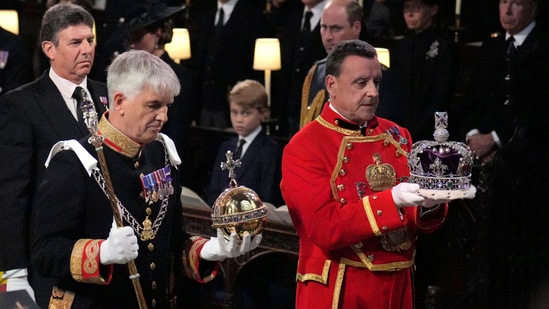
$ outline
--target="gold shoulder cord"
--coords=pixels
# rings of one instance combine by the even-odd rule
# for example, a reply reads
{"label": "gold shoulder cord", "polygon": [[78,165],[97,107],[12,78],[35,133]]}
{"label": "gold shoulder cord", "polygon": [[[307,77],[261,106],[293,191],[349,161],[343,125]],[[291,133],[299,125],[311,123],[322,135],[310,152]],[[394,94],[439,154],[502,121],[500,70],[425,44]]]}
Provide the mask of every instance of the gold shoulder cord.
{"label": "gold shoulder cord", "polygon": [[315,63],[309,71],[303,83],[302,92],[301,104],[300,117],[300,128],[301,128],[307,123],[306,119],[308,107],[309,95],[312,79],[316,70],[319,64]]}

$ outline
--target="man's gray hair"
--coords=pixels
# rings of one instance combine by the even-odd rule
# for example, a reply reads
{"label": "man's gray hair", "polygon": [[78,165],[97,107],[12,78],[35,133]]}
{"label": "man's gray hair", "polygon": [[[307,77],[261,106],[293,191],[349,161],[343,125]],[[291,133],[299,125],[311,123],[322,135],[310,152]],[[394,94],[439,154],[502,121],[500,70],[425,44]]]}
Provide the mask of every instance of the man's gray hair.
{"label": "man's gray hair", "polygon": [[118,55],[109,66],[107,70],[107,86],[109,94],[110,105],[114,102],[113,97],[115,92],[121,92],[128,98],[132,98],[142,92],[145,87],[149,87],[154,92],[160,94],[169,94],[175,97],[180,93],[180,83],[178,78],[173,70],[168,64],[158,57],[146,51],[140,50],[131,50]]}

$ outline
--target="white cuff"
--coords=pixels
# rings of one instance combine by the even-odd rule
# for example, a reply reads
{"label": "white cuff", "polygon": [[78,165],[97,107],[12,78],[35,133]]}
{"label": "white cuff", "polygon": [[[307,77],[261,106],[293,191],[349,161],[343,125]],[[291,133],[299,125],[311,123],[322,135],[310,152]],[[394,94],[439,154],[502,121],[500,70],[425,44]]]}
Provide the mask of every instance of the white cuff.
{"label": "white cuff", "polygon": [[17,269],[14,269],[8,270],[3,273],[2,279],[8,279],[12,278],[25,277],[28,275],[27,268],[21,268]]}

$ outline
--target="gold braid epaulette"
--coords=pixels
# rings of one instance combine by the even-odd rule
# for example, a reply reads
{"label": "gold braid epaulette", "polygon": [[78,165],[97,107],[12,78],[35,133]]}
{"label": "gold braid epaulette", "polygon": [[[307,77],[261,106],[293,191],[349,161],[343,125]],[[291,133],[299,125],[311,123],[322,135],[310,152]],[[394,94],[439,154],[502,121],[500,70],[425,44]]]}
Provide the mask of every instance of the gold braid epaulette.
{"label": "gold braid epaulette", "polygon": [[313,76],[319,64],[315,63],[311,68],[308,73],[303,83],[302,90],[301,106],[300,115],[300,128],[301,128],[308,122],[312,120],[307,121],[307,114],[309,98],[309,94]]}
{"label": "gold braid epaulette", "polygon": [[326,96],[325,97],[326,91],[327,90],[323,89],[319,91],[318,91],[311,105],[306,111],[306,115],[301,117],[301,128],[313,120],[320,115],[321,112],[325,102]]}
{"label": "gold braid epaulette", "polygon": [[319,115],[316,119],[322,126],[326,127],[331,130],[336,131],[345,135],[356,136],[362,136],[362,134],[360,130],[354,130],[346,129],[330,123],[324,119],[320,116]]}

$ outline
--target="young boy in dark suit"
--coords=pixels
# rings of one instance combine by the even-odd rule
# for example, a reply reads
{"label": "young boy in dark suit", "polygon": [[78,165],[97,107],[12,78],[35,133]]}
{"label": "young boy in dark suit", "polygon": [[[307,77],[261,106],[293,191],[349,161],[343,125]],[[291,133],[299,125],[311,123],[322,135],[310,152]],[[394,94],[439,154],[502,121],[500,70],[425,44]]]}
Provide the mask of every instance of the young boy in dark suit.
{"label": "young boy in dark suit", "polygon": [[[276,206],[280,206],[284,203],[281,196],[279,185],[281,178],[281,147],[272,137],[268,136],[262,126],[262,121],[266,119],[269,112],[267,93],[263,85],[254,80],[247,79],[239,82],[232,88],[229,94],[230,115],[232,126],[237,135],[220,145],[209,185],[206,189],[206,202],[212,206],[217,198],[229,185],[228,170],[221,170],[220,163],[227,161],[226,154],[229,150],[233,152],[233,160],[240,160],[241,166],[235,170],[237,184],[245,186],[255,191],[264,202],[269,202]],[[242,146],[238,150],[240,143]]]}

